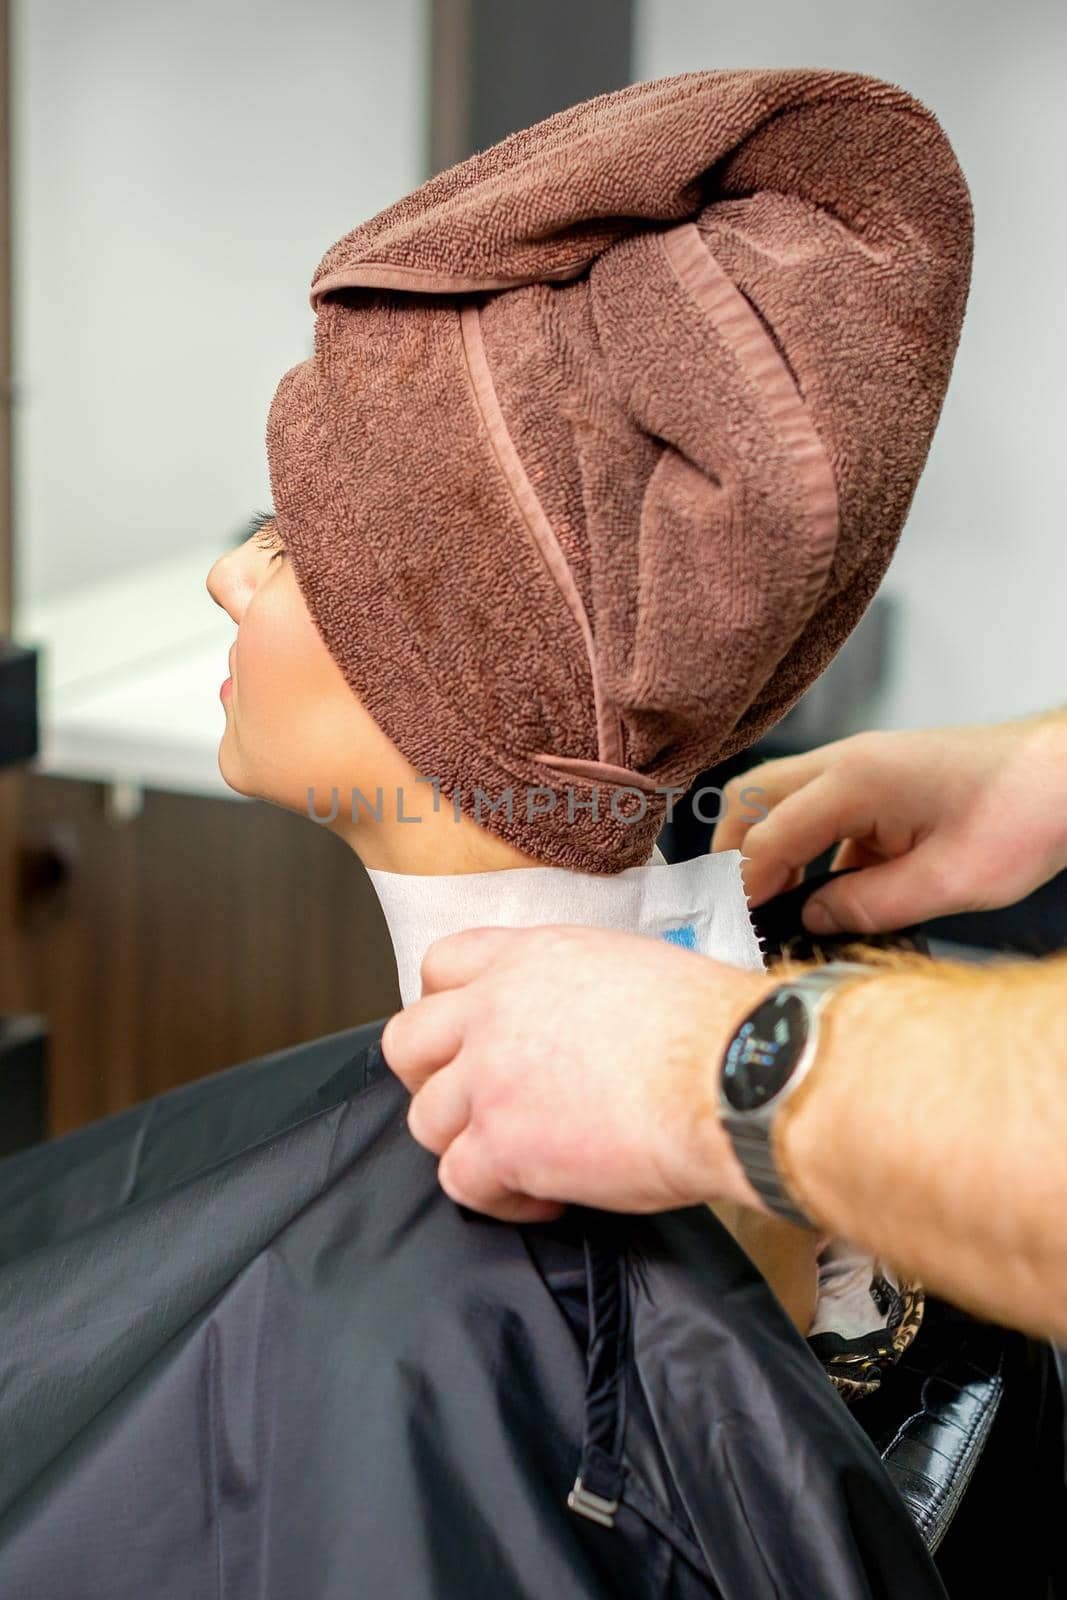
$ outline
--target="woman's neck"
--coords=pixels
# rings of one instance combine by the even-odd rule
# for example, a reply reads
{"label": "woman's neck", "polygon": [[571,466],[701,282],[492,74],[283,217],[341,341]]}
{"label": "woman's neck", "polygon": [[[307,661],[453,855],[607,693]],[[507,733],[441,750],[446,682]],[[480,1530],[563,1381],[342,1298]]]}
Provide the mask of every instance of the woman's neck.
{"label": "woman's neck", "polygon": [[540,867],[538,860],[487,829],[460,810],[434,784],[420,780],[414,769],[393,751],[389,762],[382,762],[374,769],[377,781],[365,790],[353,790],[351,807],[340,810],[331,824],[369,870],[432,877]]}

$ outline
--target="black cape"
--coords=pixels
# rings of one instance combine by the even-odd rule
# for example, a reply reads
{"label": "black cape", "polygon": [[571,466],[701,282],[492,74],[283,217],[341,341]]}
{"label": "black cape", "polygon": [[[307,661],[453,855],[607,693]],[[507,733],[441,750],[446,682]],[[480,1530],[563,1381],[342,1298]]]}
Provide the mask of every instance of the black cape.
{"label": "black cape", "polygon": [[[406,1126],[407,1094],[382,1059],[379,1022],[258,1058],[0,1162],[0,1595],[5,1600],[323,1600],[492,1596],[496,1600],[707,1599],[942,1600],[945,1592],[921,1530],[881,1456],[741,1249],[705,1207],[627,1218],[574,1208],[552,1226],[512,1226],[464,1210],[439,1189],[435,1158],[414,1142]],[[958,1500],[974,1461],[941,1500]]]}
{"label": "black cape", "polygon": [[[460,1209],[437,1186],[435,1161],[406,1130],[407,1095],[381,1059],[378,1024],[275,1054],[181,1089],[0,1164],[0,1294],[4,1339],[0,1357],[0,1592],[6,1600],[133,1600],[404,1597],[796,1596],[843,1600],[943,1594],[921,1539],[876,1452],[746,1257],[705,1208],[630,1220],[577,1211],[553,1227],[513,1227]],[[567,1507],[578,1472],[594,1495],[620,1501],[609,1528]]]}

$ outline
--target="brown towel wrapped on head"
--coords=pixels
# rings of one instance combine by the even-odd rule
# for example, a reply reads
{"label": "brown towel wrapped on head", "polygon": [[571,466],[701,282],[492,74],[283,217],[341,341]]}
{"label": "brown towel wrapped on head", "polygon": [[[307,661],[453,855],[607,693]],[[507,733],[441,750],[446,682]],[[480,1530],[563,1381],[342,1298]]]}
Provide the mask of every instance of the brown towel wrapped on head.
{"label": "brown towel wrapped on head", "polygon": [[966,181],[937,118],[902,88],[853,72],[778,70],[697,71],[629,86],[564,111],[443,172],[334,244],[314,275],[315,355],[283,376],[268,417],[267,448],[279,529],[315,623],[356,694],[401,752],[478,821],[547,864],[609,873],[646,860],[668,800],[701,770],[755,741],[823,670],[864,611],[889,563],[928,453],[958,345],[970,280],[974,220]]}

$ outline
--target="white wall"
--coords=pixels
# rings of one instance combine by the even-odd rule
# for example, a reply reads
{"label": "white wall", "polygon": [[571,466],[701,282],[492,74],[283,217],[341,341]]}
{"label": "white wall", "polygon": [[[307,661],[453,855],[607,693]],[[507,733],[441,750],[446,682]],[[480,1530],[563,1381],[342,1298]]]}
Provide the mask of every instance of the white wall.
{"label": "white wall", "polygon": [[1067,495],[1063,474],[1067,442],[1067,210],[1063,198],[1067,150],[1067,8],[1056,0],[967,0],[967,4],[943,0],[751,0],[743,7],[717,0],[637,0],[634,78],[640,80],[701,68],[817,66],[870,73],[910,90],[933,111],[953,144],[971,190],[975,212],[975,259],[971,293],[956,363],[937,434],[885,587],[899,598],[900,624],[890,683],[874,720],[887,727],[995,718],[1067,702]]}
{"label": "white wall", "polygon": [[252,510],[270,504],[264,437],[268,404],[282,371],[311,352],[310,278],[323,252],[345,232],[424,180],[428,7],[423,0],[12,0],[15,399],[16,633],[20,606],[218,536],[220,552],[237,536]]}

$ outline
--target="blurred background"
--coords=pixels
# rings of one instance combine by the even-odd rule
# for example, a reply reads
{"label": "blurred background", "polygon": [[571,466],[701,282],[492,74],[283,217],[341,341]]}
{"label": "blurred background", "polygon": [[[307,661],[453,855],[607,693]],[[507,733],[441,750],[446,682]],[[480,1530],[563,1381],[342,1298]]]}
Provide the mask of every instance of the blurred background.
{"label": "blurred background", "polygon": [[[224,715],[217,694],[235,629],[204,588],[208,568],[270,501],[264,444],[266,412],[280,373],[311,352],[310,275],[333,240],[442,168],[561,108],[626,83],[701,68],[822,66],[870,73],[906,87],[938,115],[970,183],[977,221],[973,284],[951,387],[902,541],[880,597],[829,671],[754,753],[697,781],[712,786],[756,756],[806,748],[863,728],[996,720],[1064,702],[1067,672],[1063,361],[1067,350],[1067,217],[1059,171],[1067,146],[1067,10],[1050,0],[1022,0],[1009,11],[992,0],[749,0],[368,0],[10,0],[0,7],[0,397],[0,1150],[69,1128],[192,1077],[395,1010],[395,971],[377,901],[350,851],[323,828],[227,789],[216,766]],[[1067,944],[1067,885],[1060,879],[1016,909],[929,926],[936,936],[979,952]],[[671,860],[705,849],[711,828],[684,805],[660,842]]]}

